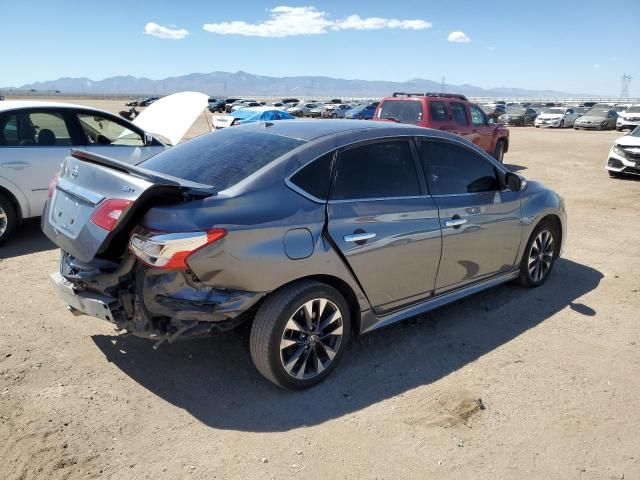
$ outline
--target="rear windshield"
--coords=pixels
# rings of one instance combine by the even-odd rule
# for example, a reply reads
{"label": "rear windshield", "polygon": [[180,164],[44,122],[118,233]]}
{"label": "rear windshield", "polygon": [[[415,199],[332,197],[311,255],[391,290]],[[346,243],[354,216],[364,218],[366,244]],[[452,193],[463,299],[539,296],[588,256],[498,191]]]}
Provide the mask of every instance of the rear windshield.
{"label": "rear windshield", "polygon": [[138,164],[143,168],[184,179],[193,182],[209,185],[218,191],[226,189],[238,183],[269,163],[304,143],[302,140],[260,132],[246,130],[241,127],[232,127],[201,136],[180,144]]}
{"label": "rear windshield", "polygon": [[394,119],[403,123],[419,123],[423,118],[422,104],[420,101],[410,100],[390,100],[382,102],[378,114],[378,118],[383,119]]}

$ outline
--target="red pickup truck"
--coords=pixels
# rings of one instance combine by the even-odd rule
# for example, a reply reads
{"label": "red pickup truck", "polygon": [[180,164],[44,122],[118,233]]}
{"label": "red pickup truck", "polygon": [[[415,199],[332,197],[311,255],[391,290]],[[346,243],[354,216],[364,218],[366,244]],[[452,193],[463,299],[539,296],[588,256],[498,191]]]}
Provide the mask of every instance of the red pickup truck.
{"label": "red pickup truck", "polygon": [[429,128],[447,131],[461,136],[474,143],[502,163],[504,154],[509,150],[509,130],[502,125],[494,123],[493,119],[489,119],[480,107],[468,101],[464,95],[440,93],[413,93],[395,92],[392,97],[382,99],[374,114],[373,121],[393,121],[413,124]]}

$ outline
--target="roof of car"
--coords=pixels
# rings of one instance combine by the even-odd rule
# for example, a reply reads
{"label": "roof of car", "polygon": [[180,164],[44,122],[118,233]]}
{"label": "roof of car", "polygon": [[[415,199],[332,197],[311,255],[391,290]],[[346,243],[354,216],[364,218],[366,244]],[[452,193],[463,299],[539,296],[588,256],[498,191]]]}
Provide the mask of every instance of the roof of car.
{"label": "roof of car", "polygon": [[392,122],[380,122],[356,120],[344,120],[301,120],[276,122],[258,123],[250,124],[238,128],[244,128],[258,130],[266,130],[266,133],[300,139],[306,141],[310,141],[327,136],[352,131],[374,130],[382,135],[416,135],[421,133],[425,133],[427,129],[417,126]]}
{"label": "roof of car", "polygon": [[4,111],[27,108],[73,108],[77,109],[79,108],[103,112],[105,111],[91,107],[75,104],[46,101],[22,100],[10,100],[6,101],[0,102],[0,112]]}

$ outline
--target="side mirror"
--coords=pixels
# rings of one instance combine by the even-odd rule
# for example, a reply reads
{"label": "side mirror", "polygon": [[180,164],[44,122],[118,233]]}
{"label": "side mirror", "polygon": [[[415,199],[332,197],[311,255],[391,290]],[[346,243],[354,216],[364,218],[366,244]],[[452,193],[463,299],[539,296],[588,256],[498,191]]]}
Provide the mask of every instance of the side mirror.
{"label": "side mirror", "polygon": [[505,183],[508,190],[515,192],[522,190],[522,180],[520,176],[512,172],[508,172],[505,177]]}
{"label": "side mirror", "polygon": [[144,136],[144,145],[147,146],[151,146],[153,143],[154,139],[151,134],[145,133]]}
{"label": "side mirror", "polygon": [[494,123],[494,118],[492,117],[493,118],[489,118],[488,123],[490,125]]}

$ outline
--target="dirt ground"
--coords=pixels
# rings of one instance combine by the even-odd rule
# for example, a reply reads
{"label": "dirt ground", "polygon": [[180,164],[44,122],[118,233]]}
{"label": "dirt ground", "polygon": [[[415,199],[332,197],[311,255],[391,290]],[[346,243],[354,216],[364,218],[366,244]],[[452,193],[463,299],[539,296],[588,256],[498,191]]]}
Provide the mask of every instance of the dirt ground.
{"label": "dirt ground", "polygon": [[[0,477],[7,479],[146,479],[376,478],[381,479],[640,479],[640,215],[640,180],[610,179],[601,166],[617,133],[511,128],[511,149],[504,159],[510,168],[554,188],[565,197],[569,213],[569,232],[565,252],[548,283],[533,291],[506,284],[434,312],[417,321],[398,324],[352,341],[338,369],[322,385],[300,394],[278,390],[252,368],[246,330],[154,349],[148,341],[116,335],[110,325],[97,319],[72,316],[54,296],[47,275],[56,269],[58,253],[40,232],[38,222],[28,222],[0,252]],[[84,101],[114,111],[124,108],[118,103]],[[202,118],[191,134],[203,131],[207,124]]]}

